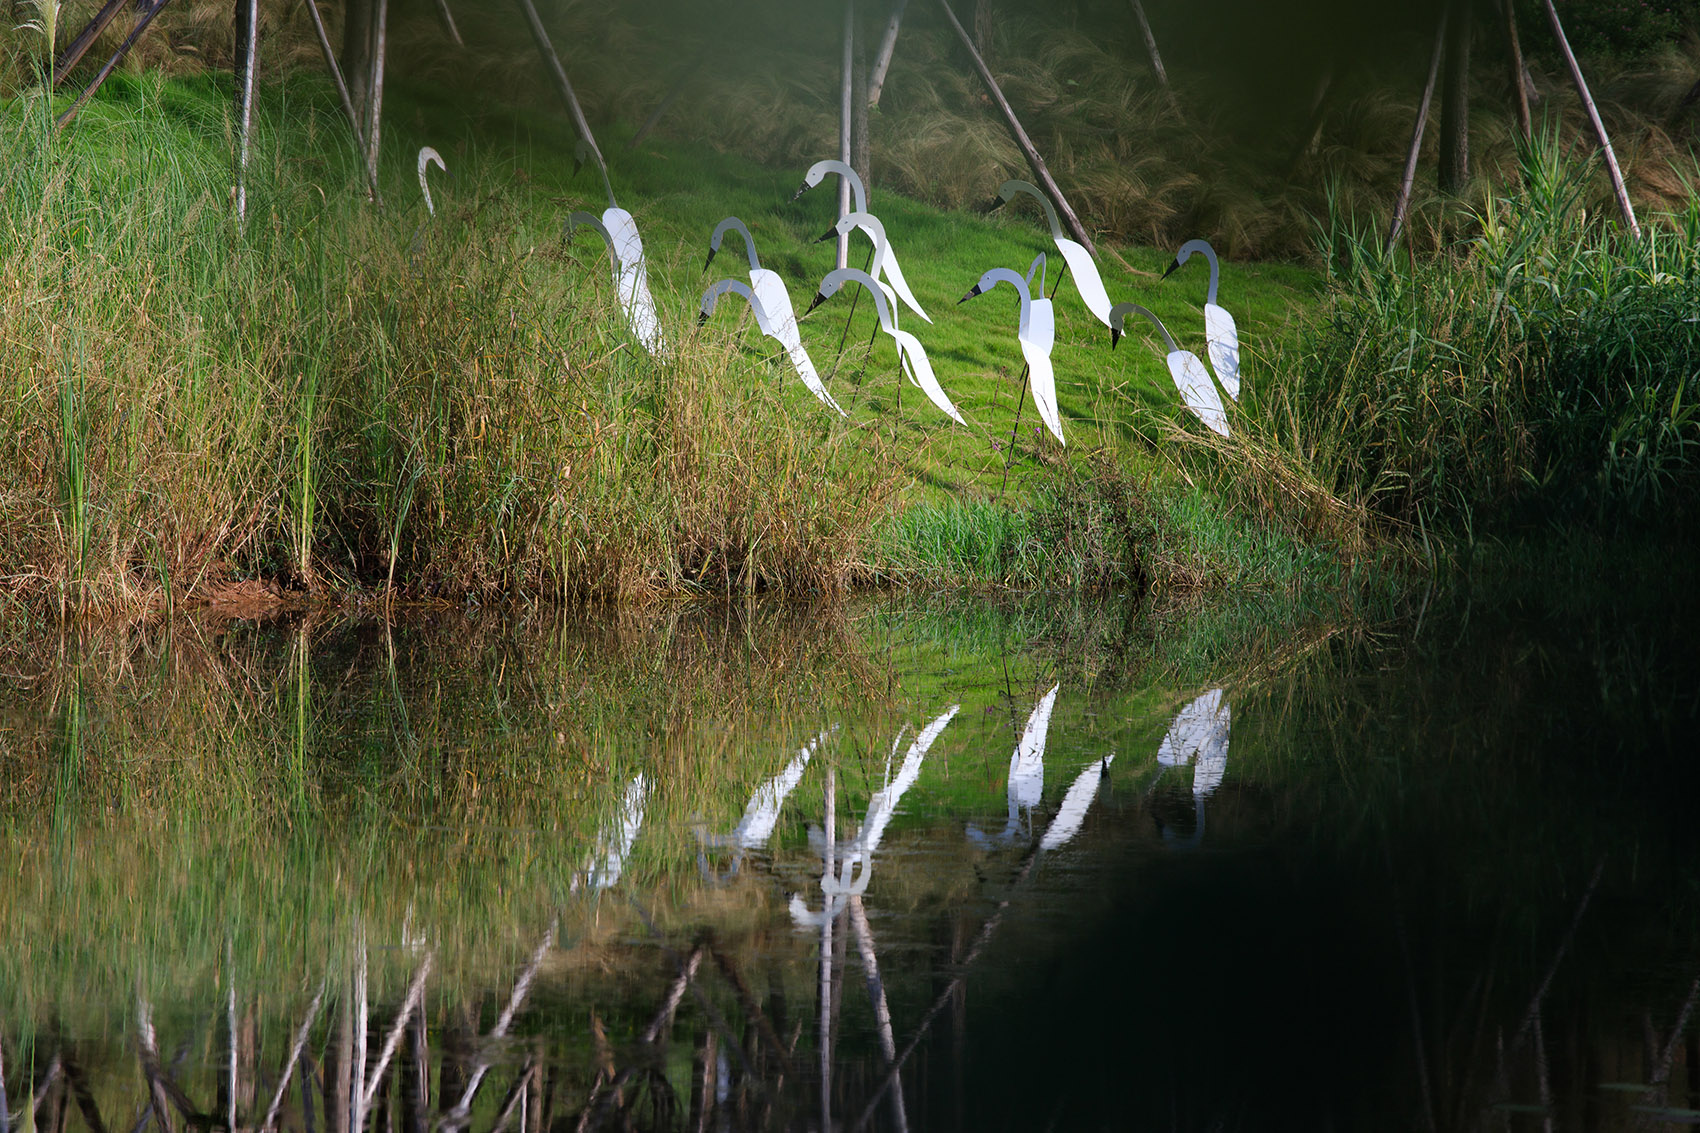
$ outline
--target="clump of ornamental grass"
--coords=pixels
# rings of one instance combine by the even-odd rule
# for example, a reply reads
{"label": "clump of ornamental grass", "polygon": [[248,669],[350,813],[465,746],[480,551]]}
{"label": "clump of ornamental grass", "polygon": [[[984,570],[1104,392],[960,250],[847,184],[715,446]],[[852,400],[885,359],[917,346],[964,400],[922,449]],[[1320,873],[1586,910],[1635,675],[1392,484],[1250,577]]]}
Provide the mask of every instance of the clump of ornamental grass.
{"label": "clump of ornamental grass", "polygon": [[238,235],[227,211],[228,167],[216,147],[192,143],[171,116],[151,112],[144,83],[141,110],[118,121],[88,120],[74,148],[27,114],[0,141],[12,179],[0,204],[6,251],[0,257],[0,367],[10,387],[0,406],[0,455],[17,471],[4,488],[8,521],[1,536],[10,590],[36,606],[130,613],[259,575],[296,589],[378,585],[417,594],[509,593],[635,599],[667,590],[835,589],[846,582],[861,534],[882,510],[892,480],[876,440],[843,425],[772,361],[663,311],[672,348],[661,361],[647,357],[624,329],[600,240],[564,246],[557,231],[534,233],[520,184],[473,184],[432,223],[418,204],[373,211],[349,195],[328,197],[293,173],[337,168],[347,146],[322,120],[268,155],[246,232]]}
{"label": "clump of ornamental grass", "polygon": [[1254,500],[1277,493],[1300,505],[1285,510],[1319,531],[1350,533],[1368,523],[1418,533],[1434,526],[1459,533],[1482,519],[1513,516],[1532,507],[1613,517],[1655,507],[1689,478],[1700,447],[1700,322],[1700,201],[1675,216],[1649,217],[1641,240],[1587,209],[1593,168],[1567,157],[1550,134],[1523,150],[1522,189],[1491,201],[1474,219],[1479,234],[1430,259],[1383,255],[1380,233],[1339,216],[1330,219],[1322,252],[1335,269],[1325,305],[1291,343],[1277,349],[1247,380],[1231,440],[1203,443],[1223,484]]}

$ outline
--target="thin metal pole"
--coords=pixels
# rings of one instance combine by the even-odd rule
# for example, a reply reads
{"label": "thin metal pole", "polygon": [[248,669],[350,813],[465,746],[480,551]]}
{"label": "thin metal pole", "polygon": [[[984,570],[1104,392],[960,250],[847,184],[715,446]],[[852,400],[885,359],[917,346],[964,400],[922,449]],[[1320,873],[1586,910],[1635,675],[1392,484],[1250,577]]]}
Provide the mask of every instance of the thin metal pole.
{"label": "thin metal pole", "polygon": [[1610,140],[1582,72],[1565,35],[1560,19],[1552,0],[1545,0],[1545,6],[1552,28],[1580,97],[1601,147],[1619,205],[1626,223],[1637,240],[1641,237],[1641,230]]}
{"label": "thin metal pole", "polygon": [[1443,57],[1449,9],[1442,7],[1425,85],[1416,120],[1398,197],[1395,206],[1385,247],[1384,254],[1391,254],[1403,225],[1414,184],[1415,174],[1441,62]]}
{"label": "thin metal pole", "polygon": [[[848,166],[852,159],[851,145],[853,116],[854,20],[854,0],[845,0],[842,43],[841,98],[840,110],[839,159]],[[840,177],[838,191],[838,214],[841,218],[850,211],[850,190],[848,179]],[[849,233],[839,234],[836,263],[839,270],[848,266]]]}

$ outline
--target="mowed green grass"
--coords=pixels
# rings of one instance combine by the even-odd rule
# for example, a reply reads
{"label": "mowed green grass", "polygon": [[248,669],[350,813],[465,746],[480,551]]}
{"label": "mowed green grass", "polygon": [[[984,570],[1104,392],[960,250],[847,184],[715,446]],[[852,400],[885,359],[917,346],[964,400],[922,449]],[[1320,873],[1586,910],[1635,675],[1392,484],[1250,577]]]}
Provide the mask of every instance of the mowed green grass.
{"label": "mowed green grass", "polygon": [[[850,285],[801,321],[804,343],[849,419],[832,427],[876,431],[899,442],[881,449],[904,454],[911,501],[999,490],[1012,433],[1020,424],[1010,490],[1044,480],[1059,461],[1109,447],[1140,460],[1135,435],[1156,436],[1159,417],[1202,427],[1183,414],[1155,331],[1139,319],[1118,349],[1082,304],[1036,204],[1024,199],[991,214],[943,210],[888,192],[871,185],[869,209],[880,217],[909,284],[933,322],[900,308],[899,325],[922,341],[938,379],[968,424],[959,427],[899,374],[895,345],[877,330],[873,303]],[[728,214],[745,221],[763,264],[785,278],[796,312],[804,313],[836,259],[834,242],[817,242],[836,219],[836,177],[792,201],[806,168],[768,168],[702,143],[648,139],[634,150],[627,147],[634,128],[618,122],[598,132],[614,194],[642,232],[652,293],[668,336],[681,342],[740,333],[751,356],[770,359],[764,375],[812,401],[775,342],[761,335],[743,302],[728,295],[707,327],[696,326],[701,293],[715,279],[747,276],[743,242],[733,232],[704,272],[712,230]],[[538,243],[560,241],[567,213],[580,209],[599,213],[607,204],[600,178],[588,167],[574,171],[575,136],[563,113],[525,112],[438,90],[398,86],[388,97],[384,189],[393,207],[417,208],[413,154],[426,143],[442,152],[454,175],[434,182],[440,223],[453,224],[505,180],[529,202],[522,214]],[[1263,354],[1323,285],[1317,272],[1294,264],[1225,262],[1218,299],[1238,319],[1247,383],[1280,380],[1260,366]],[[1158,313],[1182,347],[1204,356],[1202,307],[1210,273],[1200,257],[1163,282],[1173,249],[1100,244],[1100,269],[1113,302],[1136,301]],[[1052,354],[1067,451],[1044,432],[1030,399],[1023,397],[1023,363],[1016,335],[1020,300],[1007,285],[958,305],[986,269],[1005,266],[1023,274],[1041,251],[1055,292],[1056,344]],[[588,231],[575,238],[561,267],[571,294],[617,315],[612,275],[603,243]],[[858,233],[851,243],[850,265],[865,267],[872,243]],[[325,129],[338,129],[325,93],[315,95]],[[822,138],[820,157],[835,156],[836,138]],[[998,184],[987,185],[984,200],[994,201]]]}

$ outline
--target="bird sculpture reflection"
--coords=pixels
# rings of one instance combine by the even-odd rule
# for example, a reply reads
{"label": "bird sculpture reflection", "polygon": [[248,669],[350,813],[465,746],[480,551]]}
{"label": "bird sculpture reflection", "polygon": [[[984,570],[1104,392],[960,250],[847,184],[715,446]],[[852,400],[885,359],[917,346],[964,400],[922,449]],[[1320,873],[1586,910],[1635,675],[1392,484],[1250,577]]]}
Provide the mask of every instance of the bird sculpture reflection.
{"label": "bird sculpture reflection", "polygon": [[1205,826],[1205,801],[1220,786],[1226,771],[1231,723],[1231,708],[1223,699],[1223,689],[1217,688],[1206,692],[1181,709],[1174,719],[1160,746],[1157,759],[1162,767],[1179,767],[1193,764],[1194,827],[1190,837],[1181,836],[1168,826],[1163,829],[1164,840],[1180,849],[1192,849],[1202,842]]}
{"label": "bird sculpture reflection", "polygon": [[1212,246],[1205,239],[1187,241],[1179,250],[1174,260],[1164,273],[1165,279],[1179,269],[1195,253],[1202,253],[1209,263],[1210,278],[1204,311],[1205,315],[1207,352],[1221,386],[1233,400],[1238,401],[1240,389],[1240,349],[1235,320],[1229,312],[1217,304],[1220,274],[1219,260]]}
{"label": "bird sculpture reflection", "polygon": [[826,852],[825,832],[811,828],[810,841],[823,856],[824,868],[821,884],[826,900],[822,912],[812,912],[799,894],[792,896],[789,906],[794,923],[799,927],[818,927],[825,920],[836,918],[851,898],[865,892],[870,879],[874,855],[902,797],[918,778],[927,752],[960,709],[960,705],[953,705],[922,730],[910,747],[896,775],[892,778],[889,758],[886,767],[886,785],[871,798],[863,821],[854,837],[835,846],[832,855]]}
{"label": "bird sculpture reflection", "polygon": [[1031,821],[1031,813],[1042,801],[1044,757],[1050,719],[1060,687],[1058,683],[1034,707],[1014,750],[1007,775],[1008,818],[1004,832],[996,839],[989,839],[975,827],[969,826],[969,838],[985,847],[995,842],[1008,843],[1020,834],[1023,814]]}
{"label": "bird sculpture reflection", "polygon": [[1202,361],[1193,353],[1180,349],[1158,317],[1146,308],[1132,303],[1115,305],[1109,313],[1113,348],[1123,335],[1125,316],[1131,313],[1144,316],[1156,326],[1168,348],[1166,361],[1174,381],[1188,409],[1208,427],[1223,437],[1229,436],[1225,410],[1220,397]]}
{"label": "bird sculpture reflection", "polygon": [[599,851],[591,865],[571,882],[570,888],[574,891],[584,888],[594,893],[611,887],[617,883],[642,825],[648,786],[645,776],[640,773],[628,784],[617,819],[601,832]]}

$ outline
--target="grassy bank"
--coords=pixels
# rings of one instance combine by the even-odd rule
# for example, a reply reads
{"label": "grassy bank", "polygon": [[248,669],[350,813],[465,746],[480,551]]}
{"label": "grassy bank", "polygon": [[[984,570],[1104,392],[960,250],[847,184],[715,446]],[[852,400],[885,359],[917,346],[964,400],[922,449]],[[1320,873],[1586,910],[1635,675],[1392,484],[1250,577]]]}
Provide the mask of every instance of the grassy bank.
{"label": "grassy bank", "polygon": [[[315,79],[288,79],[266,88],[247,230],[229,216],[228,127],[223,79],[146,76],[115,81],[68,133],[54,133],[39,95],[12,102],[5,135],[0,331],[0,458],[21,472],[4,488],[6,593],[32,609],[132,612],[220,594],[240,584],[309,595],[388,587],[409,595],[641,598],[667,592],[836,591],[859,582],[896,579],[1028,585],[1197,585],[1214,575],[1146,540],[1152,508],[1186,528],[1185,510],[1257,563],[1238,581],[1284,586],[1298,547],[1278,562],[1258,532],[1177,478],[1156,438],[1183,424],[1161,358],[1135,340],[1116,351],[1062,283],[1056,361],[1068,447],[1043,436],[1023,406],[1013,300],[999,293],[955,306],[986,266],[1023,266],[1050,242],[1035,214],[984,220],[885,195],[878,201],[935,324],[924,329],[930,356],[969,427],[953,426],[911,388],[901,399],[888,338],[873,341],[870,305],[843,295],[803,322],[805,340],[827,373],[841,339],[849,343],[830,385],[850,416],[831,415],[804,390],[734,302],[698,328],[694,299],[733,251],[702,273],[709,230],[726,213],[742,214],[803,309],[833,250],[816,243],[832,205],[814,195],[789,204],[799,170],[767,169],[699,147],[651,144],[614,165],[615,189],[642,226],[663,327],[676,348],[655,361],[625,331],[600,240],[562,240],[565,212],[600,207],[590,175],[573,180],[565,124],[481,105],[457,116],[426,96],[392,92],[383,209],[364,204],[331,94]],[[1054,545],[1075,512],[1114,497],[1109,522],[1083,528],[1090,556],[1003,556],[988,568],[932,561],[898,536],[908,509],[976,508]],[[1229,265],[1225,277],[1250,343],[1277,332],[1316,281],[1301,268]],[[1127,248],[1111,292],[1141,294],[1178,328],[1196,321],[1201,278],[1153,287],[1167,251]],[[444,150],[452,168],[434,221],[418,199],[409,153],[427,141]]]}

